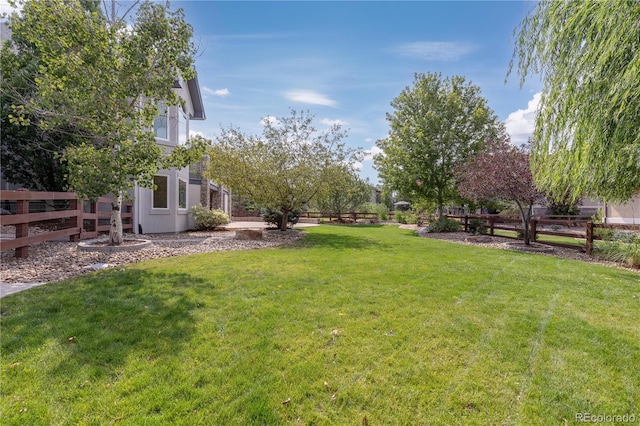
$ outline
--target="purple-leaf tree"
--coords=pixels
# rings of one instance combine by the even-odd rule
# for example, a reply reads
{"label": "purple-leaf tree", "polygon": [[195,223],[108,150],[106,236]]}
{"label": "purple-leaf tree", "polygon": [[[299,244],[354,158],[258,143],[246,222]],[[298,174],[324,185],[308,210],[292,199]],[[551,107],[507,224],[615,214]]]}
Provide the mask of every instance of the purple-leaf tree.
{"label": "purple-leaf tree", "polygon": [[534,184],[529,161],[529,150],[527,146],[516,147],[510,143],[508,136],[504,135],[500,138],[488,142],[484,150],[458,166],[455,172],[459,192],[463,197],[480,201],[496,200],[511,201],[518,207],[523,225],[524,241],[525,245],[530,245],[530,223],[534,203],[544,200],[544,193],[538,190]]}

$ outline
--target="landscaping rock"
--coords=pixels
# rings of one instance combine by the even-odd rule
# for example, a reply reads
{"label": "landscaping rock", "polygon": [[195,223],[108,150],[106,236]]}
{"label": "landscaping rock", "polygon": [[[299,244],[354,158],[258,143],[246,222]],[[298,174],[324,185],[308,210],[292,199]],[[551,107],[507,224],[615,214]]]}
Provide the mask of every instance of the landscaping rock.
{"label": "landscaping rock", "polygon": [[416,230],[416,234],[420,235],[421,236],[425,235],[429,233],[429,231],[428,227],[421,227]]}
{"label": "landscaping rock", "polygon": [[252,241],[257,240],[261,240],[263,237],[263,232],[260,230],[245,229],[243,230],[238,230],[237,229],[235,238],[238,240],[248,240]]}
{"label": "landscaping rock", "polygon": [[20,285],[14,290],[10,283],[43,283],[56,281],[89,272],[94,269],[85,266],[95,264],[108,264],[115,267],[154,258],[172,257],[200,253],[255,249],[272,247],[293,242],[305,235],[296,230],[275,231],[265,231],[262,239],[253,241],[240,241],[235,238],[235,233],[231,231],[189,232],[174,234],[156,234],[146,235],[145,238],[154,241],[151,245],[133,252],[110,253],[106,252],[90,252],[77,250],[77,243],[68,241],[55,241],[36,244],[29,247],[29,258],[15,258],[12,250],[2,252],[0,258],[0,285],[1,295],[26,289],[34,284]]}
{"label": "landscaping rock", "polygon": [[475,236],[470,236],[465,238],[466,243],[467,242],[480,243],[492,243],[493,241],[492,237],[485,235],[473,235]]}

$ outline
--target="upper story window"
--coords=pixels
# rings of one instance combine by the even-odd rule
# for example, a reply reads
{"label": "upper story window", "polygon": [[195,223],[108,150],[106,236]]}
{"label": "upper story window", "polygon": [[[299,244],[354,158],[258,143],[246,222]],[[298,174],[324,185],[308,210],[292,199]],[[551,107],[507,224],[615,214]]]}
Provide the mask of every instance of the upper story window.
{"label": "upper story window", "polygon": [[187,116],[183,108],[179,108],[178,117],[178,145],[186,145],[188,138],[188,130],[189,132],[188,125]]}
{"label": "upper story window", "polygon": [[169,135],[168,133],[169,129],[168,124],[168,108],[164,102],[158,102],[158,114],[154,120],[154,132],[156,137],[162,139],[169,139]]}

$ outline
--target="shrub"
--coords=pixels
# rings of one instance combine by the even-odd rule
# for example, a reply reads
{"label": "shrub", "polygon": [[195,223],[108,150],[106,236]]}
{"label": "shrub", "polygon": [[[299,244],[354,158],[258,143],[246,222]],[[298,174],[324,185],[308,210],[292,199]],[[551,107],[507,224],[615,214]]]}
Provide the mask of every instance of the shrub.
{"label": "shrub", "polygon": [[420,221],[419,216],[414,213],[410,213],[406,215],[406,223],[411,224],[417,225]]}
{"label": "shrub", "polygon": [[[266,223],[272,224],[276,226],[276,227],[280,227],[282,220],[283,215],[281,211],[276,209],[266,208],[260,208],[261,216]],[[292,226],[299,222],[300,210],[289,211],[287,219],[288,226]]]}
{"label": "shrub", "polygon": [[434,221],[430,221],[428,228],[430,233],[451,232],[458,232],[461,228],[461,224],[457,221],[453,219],[446,217],[442,217]]}
{"label": "shrub", "polygon": [[611,241],[614,239],[614,235],[615,233],[613,229],[609,228],[595,228],[594,226],[593,233],[594,237],[599,237],[601,240],[606,241]]}
{"label": "shrub", "polygon": [[366,203],[361,206],[360,211],[368,213],[378,213],[378,220],[388,220],[388,210],[387,206],[383,204],[370,203]]}
{"label": "shrub", "polygon": [[471,219],[468,226],[470,232],[472,232],[476,234],[481,233],[486,233],[487,229],[487,228],[484,221],[480,219]]}
{"label": "shrub", "polygon": [[[519,239],[524,239],[524,231],[522,230],[518,230],[516,236]],[[537,233],[534,240],[532,233],[531,235],[531,232],[529,236],[531,241],[538,241],[539,236]]]}
{"label": "shrub", "polygon": [[213,229],[217,226],[227,224],[230,222],[229,216],[223,211],[219,209],[210,210],[210,209],[202,205],[193,205],[191,209],[195,228],[199,230],[209,230]]}
{"label": "shrub", "polygon": [[394,215],[394,220],[399,223],[402,224],[407,224],[406,215],[404,212],[397,210],[396,211]]}
{"label": "shrub", "polygon": [[633,234],[630,236],[625,236],[624,239],[617,239],[601,241],[596,243],[594,254],[603,259],[615,262],[626,263],[631,267],[640,268],[640,236]]}

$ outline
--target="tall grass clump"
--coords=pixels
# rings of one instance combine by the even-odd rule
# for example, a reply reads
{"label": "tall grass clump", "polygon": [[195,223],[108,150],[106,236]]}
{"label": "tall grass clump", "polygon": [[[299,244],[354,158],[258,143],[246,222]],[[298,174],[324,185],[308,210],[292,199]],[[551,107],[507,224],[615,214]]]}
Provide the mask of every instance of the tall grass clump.
{"label": "tall grass clump", "polygon": [[640,234],[625,232],[614,232],[601,241],[597,242],[595,248],[595,255],[603,259],[620,263],[625,263],[630,266],[636,268],[640,268]]}

